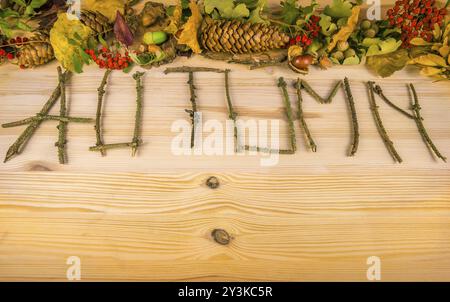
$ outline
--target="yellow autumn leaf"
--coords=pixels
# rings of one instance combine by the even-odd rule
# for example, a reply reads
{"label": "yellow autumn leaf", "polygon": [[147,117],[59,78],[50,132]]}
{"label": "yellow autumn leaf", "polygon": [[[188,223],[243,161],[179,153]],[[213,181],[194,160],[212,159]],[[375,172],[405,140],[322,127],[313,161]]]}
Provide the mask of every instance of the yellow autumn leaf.
{"label": "yellow autumn leaf", "polygon": [[111,21],[109,22],[114,22],[116,18],[117,11],[124,15],[124,10],[127,0],[106,0],[108,1],[102,0],[82,0],[81,3],[81,8],[86,10],[97,11],[107,17]]}
{"label": "yellow autumn leaf", "polygon": [[178,39],[178,43],[186,45],[190,47],[194,53],[201,53],[201,49],[198,40],[198,32],[202,22],[202,15],[200,9],[195,0],[191,0],[189,7],[191,11],[192,15],[184,25],[181,33]]}
{"label": "yellow autumn leaf", "polygon": [[181,4],[180,4],[175,7],[175,8],[172,16],[170,17],[169,18],[170,21],[168,26],[164,29],[165,32],[171,34],[175,34],[178,32],[181,20],[182,14],[182,9]]}
{"label": "yellow autumn leaf", "polygon": [[[50,32],[50,42],[53,48],[56,58],[61,64],[65,68],[71,71],[75,71],[76,69],[73,59],[74,55],[78,56],[80,49],[85,48],[89,37],[92,33],[91,29],[83,24],[78,19],[74,18],[69,19],[66,13],[60,13]],[[70,41],[76,41],[76,46],[74,42],[70,43]]]}
{"label": "yellow autumn leaf", "polygon": [[349,18],[346,25],[341,28],[332,38],[332,40],[329,45],[327,50],[330,52],[335,48],[338,42],[343,41],[347,41],[351,34],[353,33],[358,22],[359,14],[361,9],[360,6],[356,6],[352,8],[352,14]]}
{"label": "yellow autumn leaf", "polygon": [[437,66],[446,67],[448,66],[444,58],[438,55],[432,54],[426,54],[410,60],[408,64],[416,64],[426,66],[436,67]]}
{"label": "yellow autumn leaf", "polygon": [[421,75],[428,76],[435,76],[441,73],[442,73],[442,69],[433,67],[425,67],[421,69]]}

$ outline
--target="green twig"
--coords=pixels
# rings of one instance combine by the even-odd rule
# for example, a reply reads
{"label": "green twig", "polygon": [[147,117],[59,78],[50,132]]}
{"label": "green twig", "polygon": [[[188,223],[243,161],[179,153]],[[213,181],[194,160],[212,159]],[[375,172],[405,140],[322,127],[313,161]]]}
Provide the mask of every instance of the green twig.
{"label": "green twig", "polygon": [[301,80],[302,87],[306,90],[305,91],[309,93],[318,103],[325,104],[330,104],[336,95],[339,89],[342,85],[342,81],[337,82],[335,85],[327,98],[323,98],[320,96],[318,94],[308,83],[307,81],[303,80]]}
{"label": "green twig", "polygon": [[414,113],[415,120],[419,131],[424,141],[429,148],[433,151],[436,156],[445,162],[447,158],[446,157],[442,155],[433,142],[428,134],[424,125],[422,121],[423,119],[421,115],[421,109],[417,93],[413,84],[409,84],[409,87],[411,91],[413,98],[412,105],[412,109]]}
{"label": "green twig", "polygon": [[295,128],[293,119],[294,121],[289,95],[287,89],[287,84],[282,76],[281,78],[280,76],[278,83],[278,87],[280,87],[282,91],[283,95],[283,100],[285,108],[285,113],[288,120],[289,133],[290,143],[290,148],[293,152],[294,153],[297,151],[296,138]]}
{"label": "green twig", "polygon": [[[58,141],[54,144],[58,149],[58,156],[60,164],[67,164],[67,157],[66,146],[67,142],[66,138],[67,128],[67,122],[60,120],[57,128],[59,132]],[[60,116],[65,118],[67,114],[66,93],[65,79],[63,75],[62,68],[58,66],[58,75],[60,83],[61,94],[60,99]]]}
{"label": "green twig", "polygon": [[237,123],[237,119],[238,115],[234,110],[231,98],[230,90],[229,77],[229,73],[232,71],[228,69],[226,70],[225,71],[225,88],[227,101],[228,109],[228,118],[233,121],[234,137],[235,151],[236,153],[240,151],[242,149],[241,148],[238,135]]}
{"label": "green twig", "polygon": [[139,146],[133,143],[116,143],[114,144],[107,144],[96,146],[90,147],[89,150],[92,151],[100,152],[112,149],[127,148],[131,147],[132,148],[136,148]]}
{"label": "green twig", "polygon": [[32,117],[19,121],[8,123],[2,125],[3,128],[11,128],[30,124],[37,121],[45,121],[49,120],[60,121],[68,123],[70,122],[79,123],[90,123],[94,122],[94,119],[89,118],[75,117],[64,117],[52,115],[39,115],[39,114],[34,117]]}
{"label": "green twig", "polygon": [[[102,81],[97,91],[98,91],[98,98],[96,116],[95,130],[96,132],[96,146],[101,146],[105,143],[103,143],[102,132],[101,125],[102,127],[102,119],[103,101],[105,93],[106,93],[105,88],[106,85],[109,77],[113,70],[107,69],[103,77]],[[106,156],[106,151],[103,149],[100,151],[102,156]]]}
{"label": "green twig", "polygon": [[369,101],[371,110],[377,127],[379,133],[389,152],[392,157],[396,162],[401,163],[402,159],[396,150],[393,143],[390,139],[384,126],[375,100],[374,82],[368,82],[367,84],[369,92]]}
{"label": "green twig", "polygon": [[192,108],[191,110],[186,109],[185,111],[190,115],[191,119],[192,128],[191,129],[191,148],[194,148],[195,144],[195,132],[197,125],[198,121],[197,114],[198,116],[197,108],[195,90],[196,88],[194,82],[194,72],[189,72],[189,78],[188,82],[190,91],[190,100]]}
{"label": "green twig", "polygon": [[301,128],[302,128],[305,134],[308,141],[308,143],[310,147],[313,152],[317,152],[317,146],[314,141],[311,134],[308,126],[305,120],[303,110],[303,106],[302,87],[302,83],[300,79],[298,79],[295,85],[295,86],[297,93],[297,100],[298,98],[297,107],[297,119],[299,120]]}
{"label": "green twig", "polygon": [[143,90],[144,90],[142,82],[142,77],[146,74],[143,72],[136,72],[133,76],[136,82],[136,91],[137,95],[136,100],[137,108],[136,106],[135,124],[134,133],[132,143],[133,144],[132,149],[132,156],[135,156],[137,152],[138,148],[141,144],[142,143],[140,138],[141,132],[142,117],[143,99]]}
{"label": "green twig", "polygon": [[[28,126],[17,139],[10,147],[7,152],[4,162],[11,160],[15,156],[21,153],[24,149],[27,143],[40,125],[43,120],[36,120],[31,123]],[[60,81],[50,97],[44,105],[39,114],[42,115],[47,115],[51,109],[57,102],[61,94],[61,84]],[[69,77],[70,72],[66,71],[64,73],[64,77],[67,81],[68,75]]]}
{"label": "green twig", "polygon": [[387,98],[379,85],[375,85],[374,88],[374,92],[385,102],[390,106],[399,112],[411,119],[415,119],[415,116],[407,112],[396,105]]}
{"label": "green twig", "polygon": [[352,142],[351,147],[349,151],[349,156],[354,156],[357,152],[359,144],[359,126],[357,116],[354,99],[352,94],[351,89],[348,78],[344,78],[344,86],[346,97],[350,111],[351,115],[352,123],[352,131],[353,129]]}

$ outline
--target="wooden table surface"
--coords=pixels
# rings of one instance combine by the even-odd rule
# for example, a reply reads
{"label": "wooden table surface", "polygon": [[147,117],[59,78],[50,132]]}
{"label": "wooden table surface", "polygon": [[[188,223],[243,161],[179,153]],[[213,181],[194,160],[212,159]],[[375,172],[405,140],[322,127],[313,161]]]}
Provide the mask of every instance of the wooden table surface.
{"label": "wooden table surface", "polygon": [[[363,67],[337,67],[325,72],[314,69],[305,79],[323,95],[327,95],[335,81],[346,76],[351,80],[361,131],[360,151],[352,158],[346,156],[351,137],[349,115],[343,92],[339,92],[331,105],[320,105],[306,94],[304,107],[307,121],[319,147],[316,154],[308,150],[297,122],[296,126],[299,151],[294,155],[282,155],[277,166],[261,167],[260,160],[268,155],[209,156],[205,155],[177,156],[172,154],[171,143],[177,134],[170,130],[176,120],[189,120],[183,109],[190,108],[186,74],[163,75],[164,68],[148,71],[145,78],[143,135],[144,144],[136,157],[132,158],[129,150],[111,150],[105,158],[87,150],[96,143],[93,125],[70,124],[68,134],[69,165],[59,165],[54,144],[57,139],[56,122],[44,122],[31,140],[23,154],[0,166],[0,280],[66,280],[67,259],[73,255],[81,259],[82,280],[149,280],[153,281],[252,280],[298,281],[303,280],[367,280],[368,258],[374,256],[381,258],[381,280],[450,280],[450,165],[434,159],[421,139],[415,124],[377,99],[386,128],[404,160],[402,164],[394,164],[377,132],[368,102],[365,81],[375,79],[400,106],[408,108],[410,102],[406,87],[409,82],[416,84],[427,129],[441,151],[450,157],[450,84],[442,82],[435,83],[418,75],[417,70],[407,69],[388,79],[378,79]],[[241,119],[281,119],[282,146],[287,144],[286,128],[280,91],[276,86],[277,78],[296,79],[295,74],[284,68],[269,68],[257,71],[196,57],[192,59],[178,59],[172,66],[212,66],[232,69],[231,77],[232,99]],[[56,85],[56,63],[31,71],[18,71],[14,66],[2,66],[0,70],[0,121],[4,123],[26,118],[38,112]],[[128,75],[114,71],[106,96],[104,128],[106,143],[130,141],[134,125],[135,97],[134,80]],[[85,73],[74,76],[69,85],[70,115],[94,117],[102,71],[88,67]],[[196,78],[199,108],[205,120],[226,121],[227,112],[222,74],[199,74]],[[24,128],[0,129],[0,154],[4,154]],[[211,231],[218,228],[226,230],[233,238],[228,246],[219,245],[211,238]],[[204,184],[210,176],[216,176],[222,185],[213,191]],[[295,100],[294,90],[290,88],[291,102]]]}

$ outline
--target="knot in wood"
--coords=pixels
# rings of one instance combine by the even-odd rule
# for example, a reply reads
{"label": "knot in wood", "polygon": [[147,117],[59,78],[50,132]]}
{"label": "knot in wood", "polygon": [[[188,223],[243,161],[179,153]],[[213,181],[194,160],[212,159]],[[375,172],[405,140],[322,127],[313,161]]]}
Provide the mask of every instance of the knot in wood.
{"label": "knot in wood", "polygon": [[213,176],[209,178],[208,178],[206,182],[206,185],[211,189],[217,189],[220,185],[220,183],[217,177]]}
{"label": "knot in wood", "polygon": [[221,229],[214,229],[211,234],[215,242],[221,245],[228,245],[231,241],[232,238],[225,230]]}

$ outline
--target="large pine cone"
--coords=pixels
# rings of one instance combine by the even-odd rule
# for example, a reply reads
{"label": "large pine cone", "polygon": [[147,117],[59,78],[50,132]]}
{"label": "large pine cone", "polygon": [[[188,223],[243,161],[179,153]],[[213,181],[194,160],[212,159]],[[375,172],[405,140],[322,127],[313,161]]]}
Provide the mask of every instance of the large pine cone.
{"label": "large pine cone", "polygon": [[98,34],[102,34],[107,32],[112,29],[112,25],[107,17],[100,13],[87,10],[82,10],[80,16],[80,21],[85,25],[89,27],[95,32]]}
{"label": "large pine cone", "polygon": [[54,54],[53,49],[50,43],[49,38],[46,34],[42,33],[36,33],[34,37],[30,39],[31,42],[19,48],[18,55],[18,64],[22,67],[27,68],[34,67],[45,64],[54,59]]}
{"label": "large pine cone", "polygon": [[284,48],[289,42],[289,36],[281,31],[276,27],[263,24],[254,24],[247,22],[219,20],[214,20],[210,18],[206,18],[203,23],[201,29],[201,35],[200,40],[203,48],[213,52],[223,52],[236,54],[261,52],[273,49]]}

